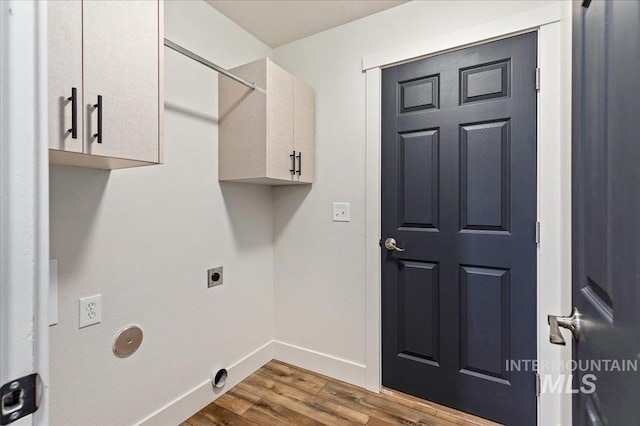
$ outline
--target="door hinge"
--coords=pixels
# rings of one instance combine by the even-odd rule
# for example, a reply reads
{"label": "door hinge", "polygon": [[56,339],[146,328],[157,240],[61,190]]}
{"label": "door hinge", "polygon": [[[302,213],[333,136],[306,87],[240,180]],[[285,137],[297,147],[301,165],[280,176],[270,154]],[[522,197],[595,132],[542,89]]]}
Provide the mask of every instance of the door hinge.
{"label": "door hinge", "polygon": [[536,68],[535,73],[535,89],[539,91],[540,89],[540,83],[541,79],[540,74],[540,68]]}
{"label": "door hinge", "polygon": [[3,385],[0,389],[0,425],[7,425],[21,418],[37,411],[39,407],[42,394],[42,382],[39,374],[35,373],[11,381]]}
{"label": "door hinge", "polygon": [[540,396],[541,392],[541,381],[539,373],[536,373],[535,376],[535,386],[536,396]]}
{"label": "door hinge", "polygon": [[539,221],[535,223],[535,241],[538,246],[540,244],[541,236],[541,225]]}

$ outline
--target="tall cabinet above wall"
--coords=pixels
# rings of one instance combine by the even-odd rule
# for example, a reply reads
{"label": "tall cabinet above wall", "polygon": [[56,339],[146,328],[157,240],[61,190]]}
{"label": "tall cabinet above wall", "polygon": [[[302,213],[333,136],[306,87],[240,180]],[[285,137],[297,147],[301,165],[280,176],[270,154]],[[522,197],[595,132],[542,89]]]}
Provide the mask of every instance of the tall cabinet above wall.
{"label": "tall cabinet above wall", "polygon": [[313,183],[314,169],[314,93],[310,87],[266,58],[229,70],[235,74],[256,84],[256,89],[252,90],[224,76],[219,74],[219,180],[271,185],[308,184]]}
{"label": "tall cabinet above wall", "polygon": [[163,1],[100,1],[67,0],[48,2],[49,116],[49,163],[103,169],[115,169],[157,164],[161,162],[163,125]]}

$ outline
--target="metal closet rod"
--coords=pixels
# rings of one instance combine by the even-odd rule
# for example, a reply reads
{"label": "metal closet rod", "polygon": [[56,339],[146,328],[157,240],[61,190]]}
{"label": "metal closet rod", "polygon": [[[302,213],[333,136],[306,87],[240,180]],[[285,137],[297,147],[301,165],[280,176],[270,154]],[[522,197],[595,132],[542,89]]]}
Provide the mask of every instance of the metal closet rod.
{"label": "metal closet rod", "polygon": [[256,88],[255,83],[247,80],[211,62],[175,43],[165,38],[164,39],[164,45],[216,71],[248,87],[253,90]]}

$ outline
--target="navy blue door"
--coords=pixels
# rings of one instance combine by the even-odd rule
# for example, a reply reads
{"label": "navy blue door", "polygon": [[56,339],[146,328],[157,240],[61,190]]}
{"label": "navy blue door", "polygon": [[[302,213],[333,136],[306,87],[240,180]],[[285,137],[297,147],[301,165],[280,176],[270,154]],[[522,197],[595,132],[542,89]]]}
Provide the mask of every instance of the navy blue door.
{"label": "navy blue door", "polygon": [[[508,371],[508,360],[536,359],[536,87],[537,33],[533,32],[385,69],[382,73],[382,366],[384,386],[509,425],[534,425],[536,421],[535,373]],[[394,238],[400,251],[383,246],[386,238]]]}
{"label": "navy blue door", "polygon": [[[640,147],[638,140],[640,129],[640,1],[596,1],[574,2],[573,25],[573,149],[572,153],[573,169],[573,302],[580,313],[581,333],[580,340],[574,343],[574,358],[582,366],[574,375],[574,389],[584,388],[574,395],[573,419],[574,425],[640,425],[640,372],[635,371],[640,353]],[[617,361],[619,367],[598,368],[597,363]]]}

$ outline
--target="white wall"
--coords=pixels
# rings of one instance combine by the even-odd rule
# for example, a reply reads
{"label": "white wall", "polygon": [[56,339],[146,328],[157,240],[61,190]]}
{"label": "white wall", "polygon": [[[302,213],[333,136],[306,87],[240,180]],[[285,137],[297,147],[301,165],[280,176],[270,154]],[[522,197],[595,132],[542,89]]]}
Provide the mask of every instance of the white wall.
{"label": "white wall", "polygon": [[[555,1],[471,1],[439,2],[415,1],[306,38],[275,49],[274,54],[276,62],[311,85],[316,93],[316,176],[312,191],[307,194],[303,189],[283,187],[275,189],[275,258],[274,275],[275,297],[275,338],[280,341],[347,360],[362,366],[366,363],[365,328],[365,76],[362,72],[361,61],[364,56],[439,36],[550,4]],[[331,222],[331,205],[332,201],[351,202],[351,223]]]}
{"label": "white wall", "polygon": [[[227,367],[273,339],[273,201],[270,187],[219,183],[217,177],[217,73],[165,48],[165,165],[109,172],[67,167],[51,166],[51,257],[59,259],[59,323],[51,328],[51,425],[134,424],[207,380],[214,364]],[[272,54],[270,49],[201,1],[165,1],[166,37],[228,68]],[[129,322],[140,325],[145,338],[138,352],[126,359],[117,359],[111,352],[114,333]],[[78,330],[78,297],[102,293],[103,323]],[[224,286],[206,289],[206,269],[224,264]]]}

